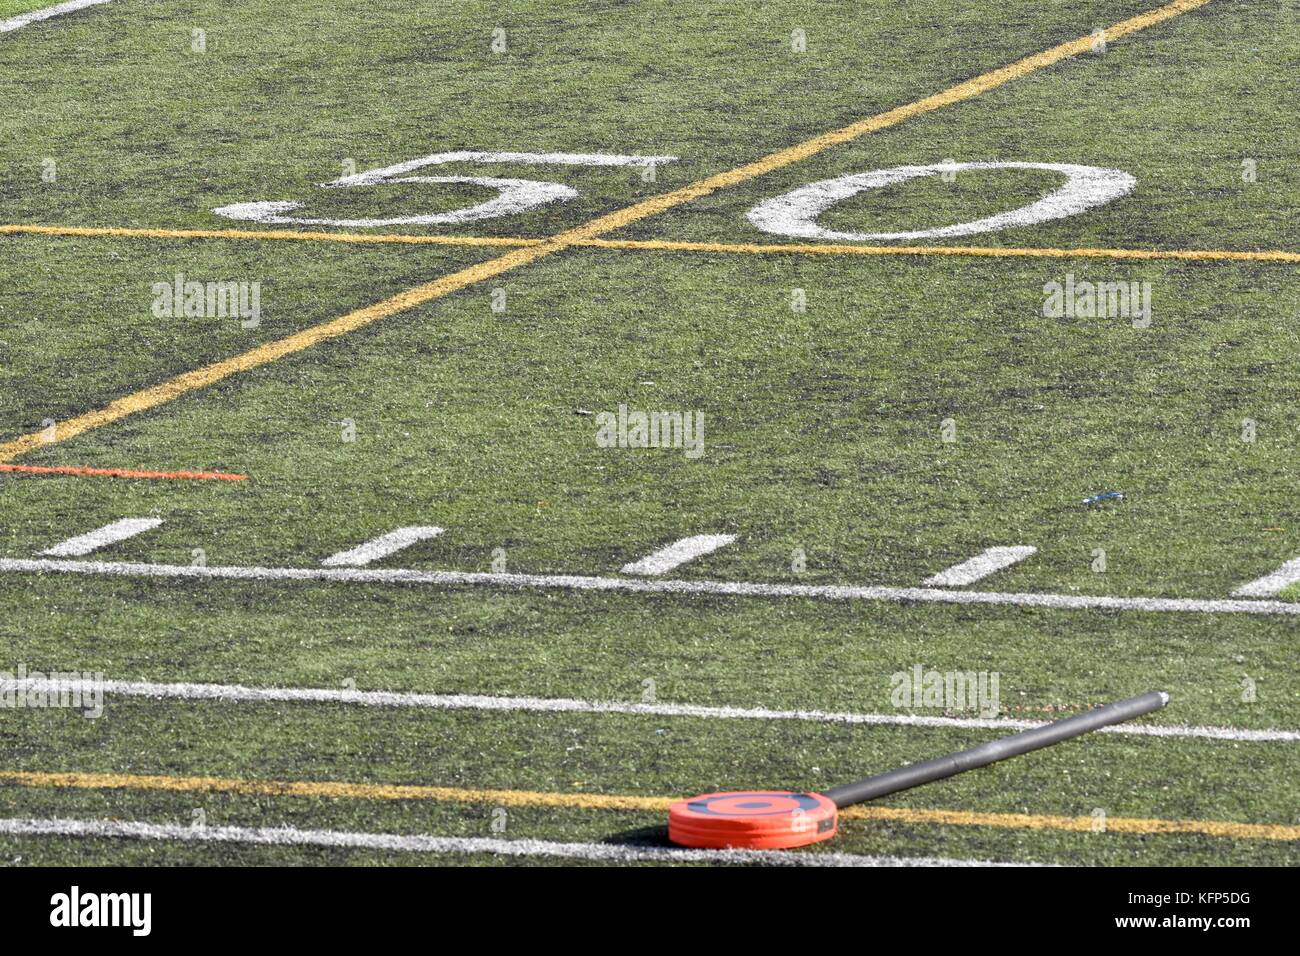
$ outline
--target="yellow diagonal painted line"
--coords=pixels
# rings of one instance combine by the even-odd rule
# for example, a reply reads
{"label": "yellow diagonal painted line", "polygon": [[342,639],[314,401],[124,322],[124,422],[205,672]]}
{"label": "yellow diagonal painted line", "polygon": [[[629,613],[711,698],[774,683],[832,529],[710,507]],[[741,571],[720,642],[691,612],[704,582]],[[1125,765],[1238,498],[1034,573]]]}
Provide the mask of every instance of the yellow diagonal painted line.
{"label": "yellow diagonal painted line", "polygon": [[189,393],[208,387],[233,375],[269,364],[317,344],[349,333],[381,319],[426,303],[536,260],[555,250],[548,243],[519,249],[406,291],[373,305],[265,344],[236,356],[175,377],[160,384],[133,393],[94,410],[56,424],[49,433],[41,431],[31,432],[0,446],[0,463],[8,462],[33,451],[167,403]]}
{"label": "yellow diagonal painted line", "polygon": [[[0,771],[0,784],[40,788],[101,789],[222,793],[249,796],[273,796],[390,801],[426,801],[536,807],[665,813],[678,798],[634,795],[619,795],[317,781],[266,781],[226,778],[120,774]],[[915,824],[1090,832],[1098,826],[1094,816],[1080,817],[904,808],[867,805],[841,810],[842,818]],[[1178,834],[1254,840],[1300,841],[1300,826],[1222,821],[1106,817],[1104,832],[1147,835]]]}
{"label": "yellow diagonal painted line", "polygon": [[[829,255],[950,257],[1151,260],[1248,262],[1300,264],[1300,252],[1277,250],[1181,250],[1102,248],[963,246],[918,246],[818,243],[734,243],[675,240],[584,239],[571,242],[574,247],[634,251],[670,251],[748,255]],[[0,236],[29,234],[56,237],[136,237],[170,239],[208,239],[292,241],[361,244],[447,245],[469,247],[525,247],[543,244],[544,239],[517,237],[446,236],[442,235],[334,233],[280,230],[210,230],[110,227],[89,227],[10,224],[0,226]]]}
{"label": "yellow diagonal painted line", "polygon": [[[820,135],[747,164],[612,212],[532,245],[461,270],[340,317],[118,399],[105,406],[61,422],[52,429],[31,432],[0,446],[0,462],[7,462],[38,449],[149,410],[244,371],[263,366],[368,325],[379,320],[444,297],[472,285],[526,265],[728,187],[743,183],[831,148],[953,104],[959,103],[1093,49],[1096,38],[1089,34],[952,86],[941,92]],[[1117,40],[1208,4],[1209,0],[1177,0],[1114,25],[1104,30],[1107,41]]]}
{"label": "yellow diagonal painted line", "polygon": [[[984,93],[1093,49],[1098,38],[1091,35],[1070,41],[955,85],[941,92],[820,135],[732,170],[718,174],[603,216],[561,235],[568,241],[594,238],[728,187],[740,184],[785,167],[836,146],[897,125],[909,119],[980,96]],[[1104,29],[1106,41],[1112,41],[1161,23],[1207,4],[1211,0],[1176,0],[1165,5]]]}

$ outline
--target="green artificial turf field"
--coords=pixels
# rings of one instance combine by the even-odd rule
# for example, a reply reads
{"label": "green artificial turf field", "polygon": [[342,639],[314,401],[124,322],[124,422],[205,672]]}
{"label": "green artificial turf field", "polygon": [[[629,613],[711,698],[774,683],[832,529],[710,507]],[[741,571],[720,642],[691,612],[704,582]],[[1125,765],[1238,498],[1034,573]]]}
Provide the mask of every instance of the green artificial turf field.
{"label": "green artificial turf field", "polygon": [[[817,789],[982,742],[1020,726],[1158,688],[1172,697],[1141,734],[1100,734],[879,801],[842,821],[839,839],[790,854],[1088,864],[1285,864],[1300,862],[1300,715],[1297,460],[1299,134],[1289,77],[1300,67],[1300,0],[1181,0],[1175,15],[959,97],[964,82],[1161,7],[1152,0],[705,3],[113,0],[0,34],[0,677],[29,675],[0,710],[0,860],[18,863],[575,863],[666,847],[664,799],[715,790]],[[759,230],[750,211],[810,184],[878,170],[939,164],[952,171],[858,192],[817,212],[815,226],[848,236],[937,230],[1018,210],[1062,188],[1059,170],[958,166],[1010,162],[1098,167],[1133,177],[1124,194],[1056,218],[956,236],[841,240]],[[622,406],[704,422],[699,448],[603,447],[599,426]],[[932,107],[650,210],[646,202],[939,93]],[[997,674],[996,700],[897,700],[897,673]],[[74,672],[106,693],[102,716],[35,704],[31,673]],[[1049,311],[1049,285],[1122,283],[1147,309]],[[177,282],[234,283],[257,314],[159,306]],[[707,533],[730,541],[655,575],[624,568],[675,541]],[[1038,550],[972,581],[922,583],[992,547]],[[374,180],[323,184],[441,153],[599,154],[582,162],[462,155]],[[555,200],[469,221],[417,222],[537,188]],[[422,539],[382,556],[321,562],[400,528],[425,528]],[[162,522],[116,541],[41,553],[126,518]],[[238,220],[216,208],[293,202]],[[394,835],[389,845],[344,846],[358,834]],[[334,838],[267,838],[267,826]],[[45,5],[0,2],[0,19]]]}

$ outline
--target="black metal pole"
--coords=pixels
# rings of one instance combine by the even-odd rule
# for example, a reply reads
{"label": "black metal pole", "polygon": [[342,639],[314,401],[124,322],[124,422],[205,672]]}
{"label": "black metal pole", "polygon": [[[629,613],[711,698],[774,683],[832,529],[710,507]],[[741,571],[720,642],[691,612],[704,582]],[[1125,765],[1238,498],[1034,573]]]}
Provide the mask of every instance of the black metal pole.
{"label": "black metal pole", "polygon": [[1052,745],[1106,726],[1126,721],[1162,708],[1170,698],[1164,691],[1154,691],[1139,696],[1101,706],[1089,711],[955,753],[904,767],[827,790],[824,794],[840,808],[911,788]]}

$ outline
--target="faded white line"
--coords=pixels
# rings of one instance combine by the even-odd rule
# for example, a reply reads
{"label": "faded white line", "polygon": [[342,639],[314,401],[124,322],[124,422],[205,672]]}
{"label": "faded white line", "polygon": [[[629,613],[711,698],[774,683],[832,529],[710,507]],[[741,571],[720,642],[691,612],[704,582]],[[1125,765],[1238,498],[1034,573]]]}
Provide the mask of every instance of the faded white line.
{"label": "faded white line", "polygon": [[1283,615],[1300,615],[1300,603],[1264,600],[1122,597],[1045,593],[986,592],[917,587],[810,585],[481,572],[425,571],[406,569],[348,569],[171,565],[131,562],[77,561],[42,559],[0,559],[0,572],[27,573],[63,573],[102,576],[274,581],[308,581],[412,585],[509,587],[613,592],[750,597],[773,597],[977,605],[1003,605],[1043,609]]}
{"label": "faded white line", "polygon": [[735,541],[735,536],[726,534],[702,534],[681,539],[635,562],[628,563],[621,568],[621,573],[651,576],[663,574],[693,559],[717,550]]}
{"label": "faded white line", "polygon": [[18,15],[0,22],[0,33],[10,32],[40,21],[93,6],[107,3],[111,0],[70,0],[68,2]]}
{"label": "faded white line", "polygon": [[[91,693],[100,691],[109,696],[237,702],[333,703],[369,707],[399,707],[440,710],[470,710],[520,712],[616,714],[620,715],[755,720],[791,720],[821,723],[1008,731],[1046,726],[1047,721],[1013,719],[775,709],[767,708],[549,698],[321,688],[257,687],[233,684],[71,680],[27,678],[0,682],[0,692]],[[1300,731],[1128,723],[1102,728],[1101,733],[1256,742],[1300,742]]]}
{"label": "faded white line", "polygon": [[701,850],[614,843],[575,843],[528,839],[508,840],[504,839],[304,829],[283,827],[200,826],[105,820],[0,818],[0,833],[15,836],[45,836],[150,840],[190,843],[231,843],[282,847],[305,846],[454,855],[483,854],[511,857],[547,857],[610,862],[707,863],[745,865],[868,867],[904,866],[927,867],[984,867],[1037,866],[1041,864],[926,857],[895,857],[826,852],[754,850]]}
{"label": "faded white line", "polygon": [[98,529],[66,540],[42,552],[43,555],[55,557],[72,557],[84,555],[112,544],[140,534],[161,524],[163,520],[155,518],[128,518],[111,523]]}
{"label": "faded white line", "polygon": [[433,526],[411,526],[396,529],[349,550],[337,553],[322,560],[322,565],[328,567],[340,567],[344,566],[359,567],[389,556],[418,542],[439,536],[444,532],[444,528]]}
{"label": "faded white line", "polygon": [[922,583],[927,586],[939,586],[948,587],[968,585],[1027,558],[1036,553],[1037,549],[1032,546],[1000,546],[989,548],[977,555],[928,578]]}
{"label": "faded white line", "polygon": [[1236,597],[1253,597],[1265,598],[1275,596],[1282,590],[1300,580],[1300,556],[1287,562],[1270,574],[1250,582],[1236,589],[1233,593]]}

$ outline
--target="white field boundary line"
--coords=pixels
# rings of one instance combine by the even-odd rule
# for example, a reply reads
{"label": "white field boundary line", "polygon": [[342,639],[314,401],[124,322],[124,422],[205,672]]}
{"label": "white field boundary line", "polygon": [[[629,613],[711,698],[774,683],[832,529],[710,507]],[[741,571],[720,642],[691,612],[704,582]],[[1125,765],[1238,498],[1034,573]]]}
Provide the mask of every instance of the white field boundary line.
{"label": "white field boundary line", "polygon": [[198,826],[130,821],[14,818],[0,818],[0,835],[130,839],[200,843],[229,843],[284,847],[304,846],[437,854],[487,854],[511,857],[549,857],[611,862],[706,863],[741,865],[864,867],[986,867],[1037,866],[1043,864],[942,858],[877,856],[827,852],[802,852],[767,850],[699,850],[611,843],[569,843],[532,839],[503,839],[303,829],[282,827]]}
{"label": "white field boundary line", "polygon": [[[162,699],[203,700],[243,703],[332,703],[370,707],[398,707],[438,710],[468,710],[520,712],[616,714],[620,715],[753,720],[789,720],[836,724],[938,728],[942,729],[1021,730],[1044,726],[1049,722],[1009,718],[971,718],[919,715],[771,709],[663,703],[654,704],[557,698],[318,688],[258,687],[231,684],[69,680],[27,678],[0,682],[0,692],[86,693],[101,690],[105,695]],[[1241,742],[1300,742],[1300,731],[1220,727],[1129,723],[1101,728],[1101,732],[1127,735],[1222,740]]]}
{"label": "white field boundary line", "polygon": [[1068,594],[965,591],[922,587],[808,585],[667,579],[640,579],[594,576],[350,568],[279,568],[228,566],[196,566],[125,562],[79,561],[44,559],[0,559],[0,573],[67,573],[99,576],[274,581],[289,581],[528,588],[615,592],[752,597],[773,597],[977,605],[1000,605],[1061,610],[1092,610],[1273,615],[1300,615],[1300,603],[1271,600],[1210,599],[1094,596]]}
{"label": "white field boundary line", "polygon": [[961,586],[971,584],[998,571],[1022,561],[1036,553],[1038,548],[1031,546],[1002,546],[988,548],[979,554],[926,579],[923,584],[927,586]]}
{"label": "white field boundary line", "polygon": [[0,22],[0,33],[10,32],[40,21],[93,6],[105,4],[111,0],[68,0],[68,2],[18,15]]}

